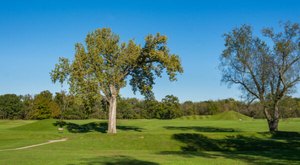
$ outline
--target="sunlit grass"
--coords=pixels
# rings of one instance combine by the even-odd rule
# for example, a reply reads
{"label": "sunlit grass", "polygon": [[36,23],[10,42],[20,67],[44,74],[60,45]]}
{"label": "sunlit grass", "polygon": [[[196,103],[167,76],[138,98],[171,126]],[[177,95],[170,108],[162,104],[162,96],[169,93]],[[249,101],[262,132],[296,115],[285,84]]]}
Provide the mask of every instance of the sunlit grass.
{"label": "sunlit grass", "polygon": [[58,126],[54,126],[57,120],[52,120],[32,121],[8,120],[0,121],[0,149],[6,149],[46,142],[53,139],[68,138],[65,142],[54,143],[24,150],[14,151],[0,151],[0,164],[26,164],[30,165],[35,164],[147,164],[151,165],[160,164],[249,164],[300,164],[300,137],[298,132],[300,132],[300,119],[292,119],[280,121],[279,129],[283,131],[289,131],[289,133],[285,132],[276,136],[267,133],[268,129],[267,124],[265,120],[226,120],[196,119],[182,120],[184,119],[166,120],[118,120],[118,133],[115,135],[109,135],[105,133],[106,125],[106,120],[73,120],[65,121],[64,130],[62,134],[57,130]]}

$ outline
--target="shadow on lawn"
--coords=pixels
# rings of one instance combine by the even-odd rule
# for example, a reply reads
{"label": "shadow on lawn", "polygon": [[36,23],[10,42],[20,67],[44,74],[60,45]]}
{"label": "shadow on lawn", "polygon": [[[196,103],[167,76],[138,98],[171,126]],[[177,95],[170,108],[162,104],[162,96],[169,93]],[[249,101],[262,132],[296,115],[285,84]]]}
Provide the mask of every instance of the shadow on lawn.
{"label": "shadow on lawn", "polygon": [[239,130],[236,130],[232,128],[224,128],[212,127],[208,127],[192,126],[179,127],[173,126],[166,126],[163,128],[171,130],[179,130],[184,131],[193,130],[199,132],[239,132]]}
{"label": "shadow on lawn", "polygon": [[[170,151],[161,152],[160,154],[174,154],[184,156],[200,156],[210,158],[220,157],[224,157],[232,159],[237,159],[252,164],[270,165],[273,164],[278,165],[289,164],[293,165],[300,164],[300,142],[292,138],[291,136],[289,140],[283,140],[283,137],[288,136],[296,134],[299,135],[298,133],[288,132],[279,132],[281,140],[270,138],[272,139],[265,139],[254,137],[248,137],[240,135],[232,136],[227,136],[222,139],[213,139],[208,137],[201,134],[193,133],[184,133],[174,134],[172,138],[183,143],[185,145],[181,147],[181,151],[174,152]],[[216,152],[206,152],[208,151],[218,151]],[[279,135],[274,134],[275,137]]]}
{"label": "shadow on lawn", "polygon": [[[94,131],[104,133],[106,133],[108,126],[107,122],[99,123],[93,122],[81,125],[69,122],[60,121],[56,121],[56,123],[52,124],[55,126],[66,127],[67,130],[72,133],[85,133]],[[132,126],[117,126],[118,131],[119,130],[130,131],[134,131],[141,132],[142,130],[143,129],[138,127]]]}
{"label": "shadow on lawn", "polygon": [[259,133],[267,137],[269,137],[273,139],[278,139],[290,141],[295,141],[300,140],[300,133],[298,132],[291,132],[280,131],[276,132],[272,134],[268,133],[270,132],[265,132]]}
{"label": "shadow on lawn", "polygon": [[[122,156],[106,157],[103,156],[103,157],[90,158],[82,159],[83,162],[78,164],[83,165],[96,165],[100,164],[105,165],[158,165],[160,164],[148,161],[138,160],[131,157],[126,156]],[[73,164],[68,164],[71,165],[75,165]]]}

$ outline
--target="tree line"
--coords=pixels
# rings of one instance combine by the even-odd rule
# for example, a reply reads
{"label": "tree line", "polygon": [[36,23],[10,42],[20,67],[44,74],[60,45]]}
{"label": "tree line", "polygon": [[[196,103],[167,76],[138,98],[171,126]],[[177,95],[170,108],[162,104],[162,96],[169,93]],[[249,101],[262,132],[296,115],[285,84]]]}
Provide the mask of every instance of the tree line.
{"label": "tree line", "polygon": [[[35,96],[27,95],[5,94],[0,96],[0,119],[25,119],[23,120],[38,119],[36,120],[53,118],[58,119],[86,119],[90,118],[107,119],[109,110],[106,100],[100,100],[92,104],[88,104],[78,101],[79,99],[74,96],[62,92],[58,92],[54,94],[48,91],[43,91]],[[235,111],[254,118],[264,118],[264,114],[260,109],[264,106],[259,102],[254,102],[250,104],[230,98],[221,100],[212,100],[195,102],[191,101],[186,101],[181,104],[177,97],[172,95],[168,95],[159,101],[154,99],[144,100],[133,98],[128,98],[118,97],[118,110],[116,115],[117,119],[174,119],[182,116],[205,115],[212,115],[224,112],[225,111]],[[300,117],[300,98],[285,97],[279,106],[281,118],[287,118]]]}

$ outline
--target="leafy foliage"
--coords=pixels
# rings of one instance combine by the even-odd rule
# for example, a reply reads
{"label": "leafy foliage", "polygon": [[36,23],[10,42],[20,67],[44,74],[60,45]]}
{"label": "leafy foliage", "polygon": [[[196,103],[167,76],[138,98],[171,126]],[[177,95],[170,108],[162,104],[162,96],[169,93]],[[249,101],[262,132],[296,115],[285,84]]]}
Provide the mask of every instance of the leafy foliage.
{"label": "leafy foliage", "polygon": [[42,92],[34,97],[33,104],[33,110],[31,111],[30,118],[33,119],[40,119],[57,118],[60,114],[60,110],[58,105],[54,102],[52,97],[52,93],[48,91],[42,91]]}
{"label": "leafy foliage", "polygon": [[[127,43],[120,43],[120,39],[118,35],[114,34],[109,28],[102,28],[88,34],[86,38],[86,47],[82,44],[78,43],[76,46],[75,60],[71,65],[71,88],[72,92],[81,95],[85,92],[90,93],[99,93],[98,90],[108,98],[113,94],[112,92],[118,93],[120,89],[126,85],[126,80],[129,79],[129,80],[134,92],[139,91],[144,95],[150,99],[153,95],[152,90],[154,82],[155,76],[161,77],[163,70],[166,69],[167,73],[172,81],[176,80],[176,72],[182,73],[183,72],[178,55],[170,54],[167,45],[167,37],[159,34],[159,33],[154,36],[150,35],[145,38],[145,45],[142,47],[131,40]],[[111,91],[111,86],[115,87],[115,91]]]}
{"label": "leafy foliage", "polygon": [[6,119],[12,119],[19,118],[20,115],[23,108],[23,103],[22,105],[21,99],[20,97],[14,94],[5,94],[0,96],[0,117]]}

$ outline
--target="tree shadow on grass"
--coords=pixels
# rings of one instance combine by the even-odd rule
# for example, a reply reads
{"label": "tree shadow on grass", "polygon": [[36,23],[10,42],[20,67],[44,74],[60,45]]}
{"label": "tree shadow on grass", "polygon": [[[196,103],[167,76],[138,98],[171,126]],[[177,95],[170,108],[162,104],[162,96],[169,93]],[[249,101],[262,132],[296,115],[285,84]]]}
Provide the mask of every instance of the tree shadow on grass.
{"label": "tree shadow on grass", "polygon": [[297,141],[299,140],[300,142],[300,133],[298,132],[292,132],[282,131],[278,131],[274,133],[266,132],[262,132],[259,134],[265,135],[263,136],[269,137],[273,139],[283,140],[292,141]]}
{"label": "tree shadow on grass", "polygon": [[179,127],[175,126],[166,126],[163,128],[171,130],[179,130],[184,131],[193,130],[199,132],[238,132],[240,131],[232,128],[224,128],[212,127],[208,127],[192,126]]}
{"label": "tree shadow on grass", "polygon": [[[160,164],[148,161],[140,160],[127,156],[117,156],[111,157],[101,156],[103,157],[90,158],[82,159],[83,162],[78,164],[83,165],[100,165],[98,164],[105,165],[158,165]],[[71,165],[75,165],[73,164],[68,164]]]}
{"label": "tree shadow on grass", "polygon": [[[65,127],[69,132],[74,133],[82,133],[93,132],[93,131],[97,132],[106,133],[108,126],[107,122],[97,123],[98,122],[93,122],[85,124],[77,124],[69,122],[59,121],[57,121],[52,125],[56,126]],[[117,126],[117,129],[120,130],[127,131],[131,131],[142,132],[142,128],[133,126]]]}
{"label": "tree shadow on grass", "polygon": [[249,137],[240,135],[232,136],[227,136],[222,139],[213,139],[208,137],[201,134],[193,133],[179,133],[172,136],[173,139],[181,142],[185,145],[181,147],[181,151],[173,152],[175,151],[164,151],[159,154],[173,154],[185,156],[200,156],[209,158],[220,157],[225,157],[231,159],[239,160],[254,164],[269,165],[273,164],[278,165],[289,164],[293,165],[300,164],[300,141],[291,141],[272,139],[265,139],[254,137]]}

